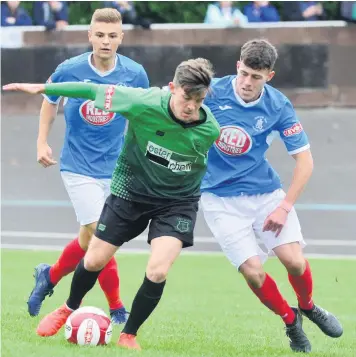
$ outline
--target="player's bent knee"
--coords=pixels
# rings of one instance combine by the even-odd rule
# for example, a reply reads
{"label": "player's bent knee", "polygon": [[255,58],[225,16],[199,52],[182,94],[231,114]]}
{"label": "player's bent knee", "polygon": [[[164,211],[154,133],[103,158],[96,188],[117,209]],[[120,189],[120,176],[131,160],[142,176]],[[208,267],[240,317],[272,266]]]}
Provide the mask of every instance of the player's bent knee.
{"label": "player's bent knee", "polygon": [[266,276],[264,271],[249,271],[249,273],[245,275],[244,276],[249,285],[253,286],[255,288],[261,288],[264,282]]}
{"label": "player's bent knee", "polygon": [[103,269],[114,255],[118,247],[107,242],[102,240],[94,235],[91,239],[90,244],[84,258],[84,266],[86,270],[93,271],[97,271]]}
{"label": "player's bent knee", "polygon": [[248,261],[241,265],[239,269],[242,274],[249,285],[253,286],[255,288],[260,288],[263,284],[266,276],[262,266],[258,266],[251,264],[250,265]]}
{"label": "player's bent knee", "polygon": [[106,264],[106,260],[99,259],[101,258],[99,257],[94,257],[90,255],[88,257],[87,254],[84,258],[84,268],[88,271],[98,271],[104,268]]}
{"label": "player's bent knee", "polygon": [[167,275],[169,270],[163,267],[150,268],[148,267],[146,271],[146,275],[149,280],[156,283],[160,283],[166,280]]}
{"label": "player's bent knee", "polygon": [[305,269],[306,265],[305,258],[297,259],[293,257],[289,257],[289,258],[283,260],[282,262],[284,266],[285,266],[289,274],[293,275],[298,276],[302,275]]}

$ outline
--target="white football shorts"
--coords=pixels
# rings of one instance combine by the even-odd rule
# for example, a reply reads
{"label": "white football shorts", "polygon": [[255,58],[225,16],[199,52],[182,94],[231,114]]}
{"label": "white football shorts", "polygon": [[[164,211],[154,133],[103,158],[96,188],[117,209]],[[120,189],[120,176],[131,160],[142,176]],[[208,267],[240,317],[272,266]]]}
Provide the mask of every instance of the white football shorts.
{"label": "white football shorts", "polygon": [[263,264],[267,259],[269,255],[273,255],[273,249],[279,246],[287,243],[298,242],[304,247],[306,245],[303,238],[297,214],[294,207],[288,215],[288,219],[279,236],[275,238],[275,232],[268,231],[264,232],[262,231],[265,220],[270,213],[274,210],[285,197],[285,193],[281,188],[271,193],[247,196],[220,197],[211,193],[203,192],[201,199],[201,205],[207,224],[227,257],[230,261],[237,269],[248,259],[254,256],[259,256]]}
{"label": "white football shorts", "polygon": [[98,179],[66,171],[61,171],[61,176],[76,214],[77,220],[81,225],[85,225],[96,222],[99,220],[106,199],[110,194],[110,187],[111,179]]}

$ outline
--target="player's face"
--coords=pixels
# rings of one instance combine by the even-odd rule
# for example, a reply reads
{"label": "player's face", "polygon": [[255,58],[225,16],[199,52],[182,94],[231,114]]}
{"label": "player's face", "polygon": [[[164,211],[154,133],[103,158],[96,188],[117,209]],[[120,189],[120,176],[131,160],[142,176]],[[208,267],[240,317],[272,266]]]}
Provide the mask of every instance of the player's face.
{"label": "player's face", "polygon": [[237,94],[246,102],[251,102],[257,99],[260,95],[262,91],[264,85],[273,78],[275,72],[267,69],[261,70],[255,70],[251,68],[246,66],[242,61],[237,61],[237,69],[236,88]]}
{"label": "player's face", "polygon": [[124,35],[122,31],[122,23],[117,23],[94,22],[90,27],[88,34],[89,41],[92,45],[94,55],[103,60],[109,59],[115,56],[118,48],[122,41]]}
{"label": "player's face", "polygon": [[176,86],[173,82],[169,82],[169,87],[172,94],[171,100],[170,102],[171,108],[175,116],[180,120],[189,122],[199,119],[199,110],[201,107],[207,93],[207,90],[202,93],[197,94],[193,96],[186,93],[182,87]]}

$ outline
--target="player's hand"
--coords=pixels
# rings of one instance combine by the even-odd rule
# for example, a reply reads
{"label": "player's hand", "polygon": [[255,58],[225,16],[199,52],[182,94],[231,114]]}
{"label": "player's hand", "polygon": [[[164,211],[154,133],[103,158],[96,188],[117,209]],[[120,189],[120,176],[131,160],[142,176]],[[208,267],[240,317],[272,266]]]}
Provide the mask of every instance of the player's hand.
{"label": "player's hand", "polygon": [[264,223],[263,230],[263,232],[267,231],[271,231],[276,233],[275,236],[278,237],[282,230],[286,222],[288,216],[288,212],[286,210],[279,206],[267,217]]}
{"label": "player's hand", "polygon": [[45,84],[19,83],[13,83],[5,85],[1,88],[5,91],[20,91],[25,92],[31,94],[35,94],[44,93],[45,88]]}
{"label": "player's hand", "polygon": [[43,166],[45,168],[57,164],[57,161],[54,160],[52,154],[52,150],[48,144],[42,144],[37,146],[37,162]]}

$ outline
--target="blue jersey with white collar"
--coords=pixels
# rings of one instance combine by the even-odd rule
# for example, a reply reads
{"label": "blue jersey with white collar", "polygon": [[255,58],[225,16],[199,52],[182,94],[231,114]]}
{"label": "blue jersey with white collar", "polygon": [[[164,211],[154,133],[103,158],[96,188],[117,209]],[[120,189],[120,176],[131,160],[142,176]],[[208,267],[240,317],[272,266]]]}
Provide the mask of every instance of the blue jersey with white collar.
{"label": "blue jersey with white collar", "polygon": [[281,187],[280,179],[278,175],[266,159],[265,154],[274,137],[280,137],[283,141],[289,154],[291,155],[307,150],[310,146],[306,135],[290,101],[279,91],[266,84],[259,99],[254,102],[246,103],[237,95],[235,88],[236,75],[213,80],[212,91],[203,102],[211,109],[221,128],[220,135],[208,154],[208,169],[200,190],[214,193],[219,196],[253,195],[271,192]]}
{"label": "blue jersey with white collar", "polygon": [[[66,123],[65,137],[60,159],[60,171],[67,171],[95,178],[111,178],[118,157],[123,143],[126,119],[118,113],[111,113],[95,108],[93,101],[76,98],[64,98],[64,115]],[[91,60],[92,53],[90,52],[69,59],[60,64],[47,82],[59,83],[64,82],[87,82],[101,84],[111,84],[146,88],[150,87],[146,72],[142,66],[134,61],[124,56],[117,54],[114,69],[101,73],[92,65]],[[44,95],[46,99],[53,104],[59,103],[60,97]]]}

